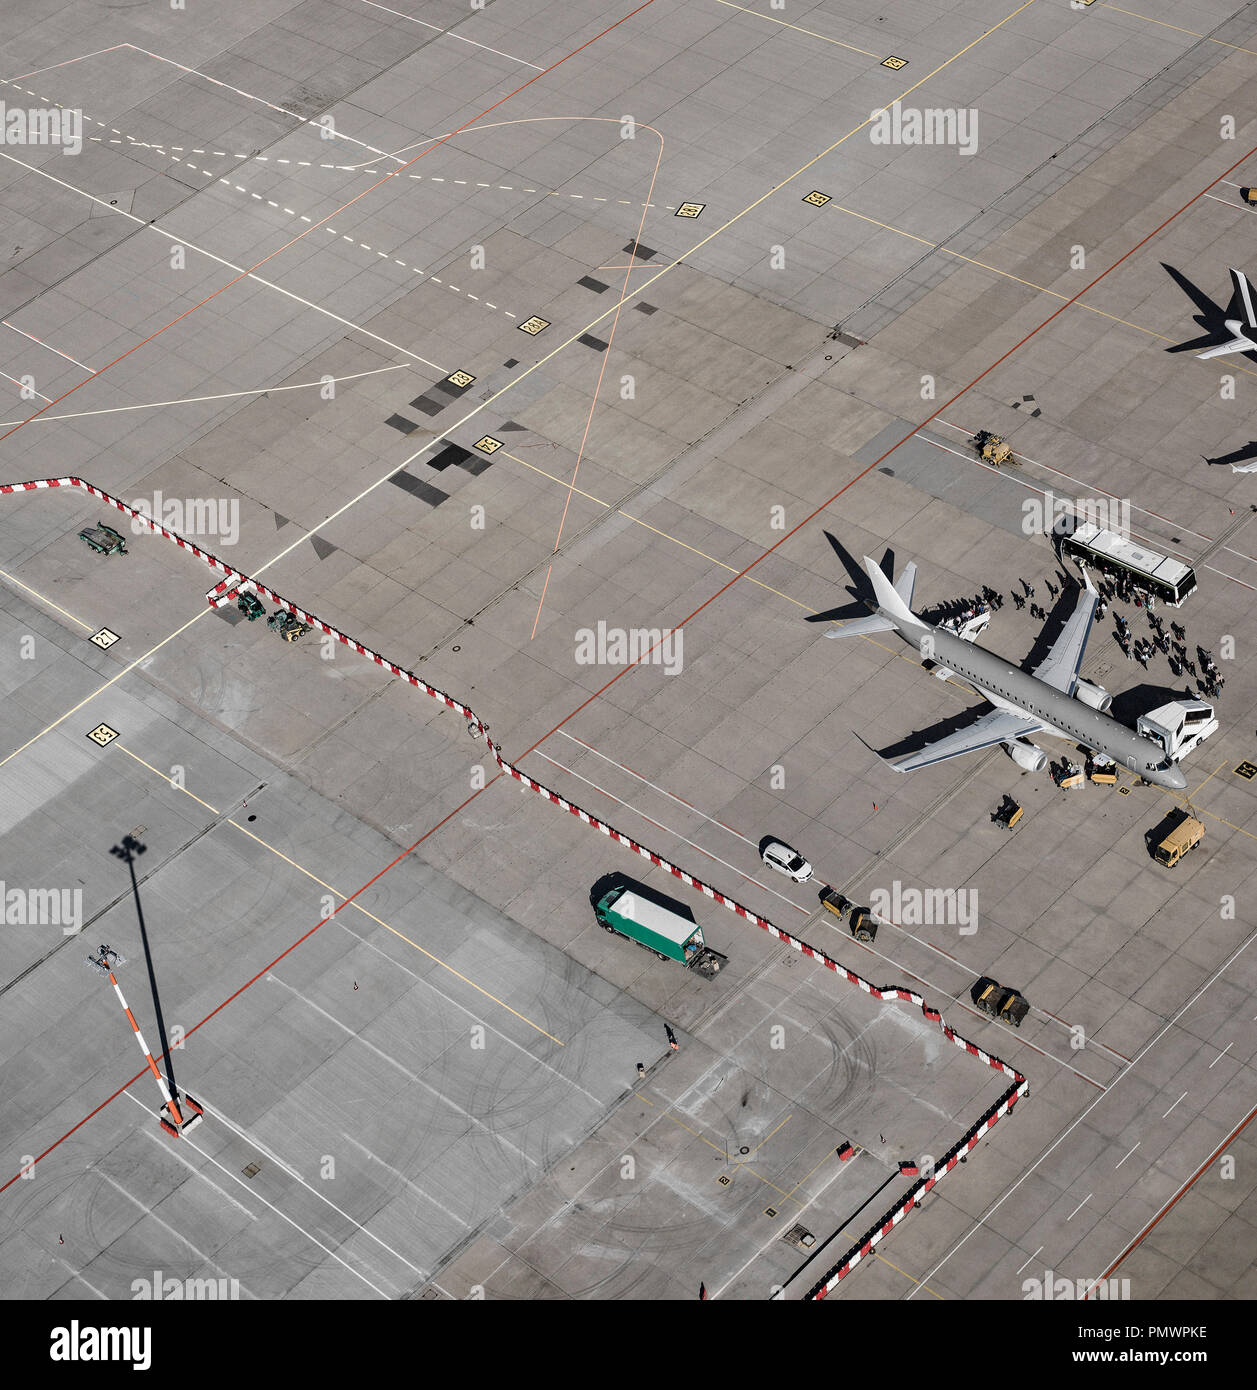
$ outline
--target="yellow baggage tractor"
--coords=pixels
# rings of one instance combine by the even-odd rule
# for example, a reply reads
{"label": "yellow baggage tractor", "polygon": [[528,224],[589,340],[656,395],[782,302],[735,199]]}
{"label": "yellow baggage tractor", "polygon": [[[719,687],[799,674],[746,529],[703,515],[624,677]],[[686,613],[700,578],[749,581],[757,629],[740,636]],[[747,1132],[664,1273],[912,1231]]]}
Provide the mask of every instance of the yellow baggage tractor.
{"label": "yellow baggage tractor", "polygon": [[1102,755],[1094,755],[1087,761],[1087,772],[1091,782],[1100,785],[1115,785],[1117,781],[1117,769],[1114,761]]}
{"label": "yellow baggage tractor", "polygon": [[1024,808],[1013,800],[1011,796],[1005,794],[1003,802],[992,818],[995,824],[1011,832],[1019,822],[1023,815]]}
{"label": "yellow baggage tractor", "polygon": [[980,459],[998,468],[1006,464],[1014,466],[1018,462],[1014,456],[1010,445],[1001,437],[986,430],[980,430],[970,441],[977,452]]}

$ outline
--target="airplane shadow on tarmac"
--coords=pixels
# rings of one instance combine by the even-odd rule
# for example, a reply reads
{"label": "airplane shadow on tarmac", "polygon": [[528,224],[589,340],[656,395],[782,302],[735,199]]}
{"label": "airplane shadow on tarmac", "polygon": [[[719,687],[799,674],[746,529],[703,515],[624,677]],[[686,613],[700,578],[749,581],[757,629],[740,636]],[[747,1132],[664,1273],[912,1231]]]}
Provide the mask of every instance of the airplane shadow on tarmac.
{"label": "airplane shadow on tarmac", "polygon": [[[1162,262],[1162,267],[1197,307],[1198,312],[1192,316],[1193,320],[1203,331],[1202,336],[1189,341],[1169,346],[1166,351],[1172,353],[1201,351],[1229,340],[1233,335],[1226,325],[1228,319],[1244,320],[1245,314],[1238,293],[1233,293],[1225,308],[1216,303],[1202,290],[1172,265]],[[1257,352],[1235,353],[1257,363]]]}

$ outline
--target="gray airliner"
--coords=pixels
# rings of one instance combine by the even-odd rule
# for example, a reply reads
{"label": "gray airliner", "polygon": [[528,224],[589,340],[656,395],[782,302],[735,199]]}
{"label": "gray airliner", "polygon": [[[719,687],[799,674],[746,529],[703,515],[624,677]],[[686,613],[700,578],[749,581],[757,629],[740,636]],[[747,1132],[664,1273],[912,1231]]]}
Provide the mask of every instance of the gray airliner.
{"label": "gray airliner", "polygon": [[910,562],[895,585],[873,560],[863,558],[876,598],[871,617],[857,619],[825,635],[833,639],[892,630],[937,667],[933,673],[941,679],[957,674],[995,707],[968,727],[944,737],[905,757],[887,761],[897,772],[910,772],[969,752],[1002,744],[1018,766],[1030,771],[1043,771],[1048,755],[1029,740],[1037,732],[1074,741],[1136,772],[1144,780],[1170,790],[1184,790],[1187,778],[1160,743],[1121,724],[1107,713],[1113,698],[1102,687],[1080,678],[1079,673],[1099,597],[1085,570],[1076,608],[1049,652],[1032,673],[1021,670],[979,646],[920,619],[910,609],[918,566]]}

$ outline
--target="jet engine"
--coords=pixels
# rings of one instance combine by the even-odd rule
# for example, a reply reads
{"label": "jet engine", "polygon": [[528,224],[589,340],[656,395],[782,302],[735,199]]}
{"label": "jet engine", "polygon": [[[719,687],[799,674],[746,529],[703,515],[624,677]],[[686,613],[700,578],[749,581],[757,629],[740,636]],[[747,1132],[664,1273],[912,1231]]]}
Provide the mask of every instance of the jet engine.
{"label": "jet engine", "polygon": [[1005,741],[1003,746],[1015,763],[1025,771],[1040,772],[1047,766],[1048,759],[1046,753],[1035,745],[1016,741]]}
{"label": "jet engine", "polygon": [[1112,695],[1102,686],[1080,678],[1076,684],[1075,695],[1084,704],[1101,712],[1108,712],[1112,703]]}

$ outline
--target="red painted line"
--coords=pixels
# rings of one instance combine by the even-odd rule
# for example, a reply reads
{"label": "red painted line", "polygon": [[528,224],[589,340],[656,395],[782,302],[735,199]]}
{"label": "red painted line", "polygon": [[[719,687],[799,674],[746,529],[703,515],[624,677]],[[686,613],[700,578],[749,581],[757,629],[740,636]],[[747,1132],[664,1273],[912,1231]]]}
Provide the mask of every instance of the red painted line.
{"label": "red painted line", "polygon": [[[844,1264],[831,1270],[813,1290],[811,1296],[815,1299],[823,1298],[871,1250],[880,1237],[908,1214],[917,1204],[917,1198],[930,1190],[957,1164],[961,1150],[972,1151],[982,1135],[992,1129],[1002,1116],[1010,1114],[1017,1100],[1029,1093],[1028,1080],[1002,1060],[984,1052],[943,1022],[938,1011],[928,1005],[922,996],[899,986],[874,986],[816,948],[812,947],[722,894],[719,891],[677,867],[537,782],[505,761],[496,745],[488,738],[487,727],[467,706],[461,705],[451,697],[427,685],[416,676],[386,660],[363,645],[316,619],[312,619],[320,629],[367,656],[391,672],[403,676],[409,683],[440,699],[449,706],[465,713],[484,735],[489,750],[504,772],[711,898],[799,951],[804,956],[815,960],[878,999],[897,999],[918,1004],[926,1018],[938,1022],[943,1033],[952,1042],[982,1060],[991,1068],[1002,1071],[1014,1079],[1014,1084],[978,1124],[971,1136],[959,1142],[942,1157],[941,1172],[937,1170],[934,1177],[919,1180],[875,1230],[876,1234],[863,1240],[855,1251],[844,1258]],[[922,428],[984,378],[993,370],[1155,236],[1213,186],[1255,153],[1257,153],[1257,146],[1164,221],[1115,262],[976,377],[964,388],[934,411],[917,429]],[[322,920],[286,949],[276,960],[248,981],[189,1031],[189,1035],[216,1015],[257,980],[322,926],[324,921],[339,913],[340,908],[351,902],[481,794],[481,788],[429,830],[407,850],[378,872],[350,898],[341,903],[327,919]],[[907,434],[876,460],[840,489],[828,501],[817,508],[740,572],[722,586],[677,627],[683,627],[755,566],[770,555],[840,496],[878,466],[881,462],[916,434],[916,428]],[[151,528],[186,547],[215,567],[229,574],[229,580],[217,585],[208,597],[214,605],[214,595],[222,593],[232,577],[239,583],[251,583],[260,592],[266,593],[294,613],[302,612],[255,580],[250,579],[214,557],[204,554],[164,527],[150,523]],[[84,487],[94,494],[108,500],[119,509],[141,515],[117,500],[78,479],[45,480],[0,488],[0,492],[24,491],[34,487],[58,487],[65,484]],[[637,667],[649,652],[639,658],[637,663],[622,670],[574,710],[567,718],[525,750],[524,756],[533,751],[543,742],[624,675]],[[127,1087],[123,1087],[88,1116],[59,1139],[34,1161],[38,1162],[95,1115]],[[21,1177],[21,1172],[0,1187],[1,1193]],[[1255,1109],[1236,1132],[1238,1134],[1257,1113]],[[654,0],[646,0],[638,9],[643,9]],[[1178,1196],[1169,1205],[1171,1208],[1177,1202]],[[1202,1166],[1202,1173],[1209,1164]],[[1117,1261],[1125,1258],[1128,1251]],[[527,86],[538,78],[531,79]],[[1131,1250],[1140,1242],[1136,1241]],[[498,779],[495,778],[486,787]]]}
{"label": "red painted line", "polygon": [[[185,1039],[208,1022],[335,916],[343,908],[352,903],[375,882],[409,855],[420,845],[498,780],[499,773],[452,811],[336,907],[326,918],[319,921],[185,1033]],[[24,1169],[0,1186],[0,1194],[22,1177],[23,1173],[45,1158],[146,1074],[145,1068],[141,1070],[41,1153]]]}
{"label": "red painted line", "polygon": [[[1141,1243],[1227,1148],[1257,1116],[1256,1106],[1235,1129],[1224,1140],[1205,1161],[1191,1178],[1123,1252],[1102,1276],[1102,1280],[1107,1280]],[[1086,1297],[1090,1300],[1089,1292]]]}
{"label": "red painted line", "polygon": [[[677,630],[689,623],[749,572],[823,512],[848,490],[877,468],[899,448],[964,396],[993,371],[1162,231],[1206,193],[1257,152],[1255,146],[1167,218],[963,387],[830,497],[728,581],[672,629]],[[662,638],[632,664],[625,667],[587,698],[522,754],[521,758],[535,749],[596,700],[621,678],[639,666],[662,642]]]}
{"label": "red painted line", "polygon": [[402,174],[420,160],[556,69],[651,5],[655,0],[644,0],[637,7],[584,43],[452,131],[426,147],[397,169],[392,170],[319,221],[313,223],[272,252],[230,280],[111,361],[28,417],[0,435],[0,441],[9,437],[90,381],[94,381],[102,374],[137,351],[270,261],[393,178]]}

